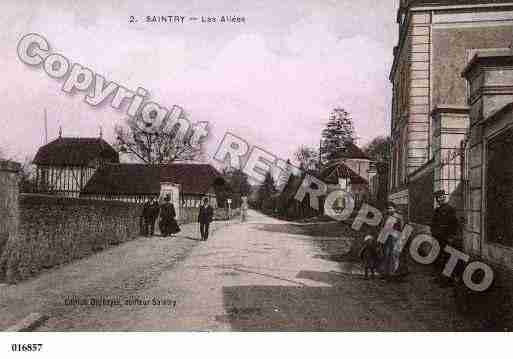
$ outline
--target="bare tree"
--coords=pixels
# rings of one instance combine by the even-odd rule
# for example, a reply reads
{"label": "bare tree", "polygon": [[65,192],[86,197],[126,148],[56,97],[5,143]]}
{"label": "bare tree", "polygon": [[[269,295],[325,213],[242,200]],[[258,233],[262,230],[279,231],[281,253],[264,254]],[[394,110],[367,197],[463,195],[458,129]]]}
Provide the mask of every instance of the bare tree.
{"label": "bare tree", "polygon": [[294,154],[294,156],[299,165],[300,169],[305,172],[312,173],[318,170],[319,164],[319,156],[318,151],[310,147],[301,144]]}
{"label": "bare tree", "polygon": [[32,163],[32,158],[27,156],[21,163],[20,172],[20,191],[27,193],[36,192],[36,180],[35,176],[36,172],[36,166]]}
{"label": "bare tree", "polygon": [[[196,160],[200,158],[203,152],[201,140],[198,138],[194,128],[182,128],[184,121],[180,122],[172,123],[168,120],[164,120],[156,129],[153,124],[143,121],[141,114],[136,117],[127,119],[125,125],[117,125],[115,128],[116,141],[115,146],[120,153],[124,153],[137,160],[149,164],[162,164],[171,163],[178,160]],[[150,118],[155,118],[157,114],[150,114]]]}

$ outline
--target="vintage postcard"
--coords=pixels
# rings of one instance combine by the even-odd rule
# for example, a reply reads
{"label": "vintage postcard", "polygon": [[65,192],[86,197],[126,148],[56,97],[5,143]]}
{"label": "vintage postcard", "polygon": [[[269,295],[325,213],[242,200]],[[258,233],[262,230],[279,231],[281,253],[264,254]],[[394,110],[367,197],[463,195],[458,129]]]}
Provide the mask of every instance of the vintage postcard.
{"label": "vintage postcard", "polygon": [[[457,332],[510,331],[513,324],[513,0],[439,0],[135,1],[2,0],[0,7],[1,84],[0,179],[0,329],[6,333],[21,332]],[[10,340],[7,353],[44,351],[44,344]]]}

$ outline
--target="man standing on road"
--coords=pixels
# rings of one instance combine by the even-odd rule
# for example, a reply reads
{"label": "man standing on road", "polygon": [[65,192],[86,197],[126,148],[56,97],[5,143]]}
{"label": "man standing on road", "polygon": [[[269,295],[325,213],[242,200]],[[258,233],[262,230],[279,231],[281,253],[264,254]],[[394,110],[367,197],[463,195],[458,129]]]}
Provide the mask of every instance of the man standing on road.
{"label": "man standing on road", "polygon": [[154,236],[155,227],[155,223],[159,215],[160,210],[159,205],[155,196],[151,198],[148,210],[148,216],[146,220],[145,219],[146,225],[146,233],[151,236]]}
{"label": "man standing on road", "polygon": [[209,198],[205,197],[199,211],[198,217],[198,221],[200,225],[200,229],[202,241],[206,241],[208,239],[209,231],[209,226],[213,219],[213,209],[209,203]]}
{"label": "man standing on road", "polygon": [[151,208],[151,199],[144,203],[142,212],[140,220],[141,234],[141,235],[146,236],[150,235],[149,234],[148,229],[149,229],[149,225]]}
{"label": "man standing on road", "polygon": [[439,190],[434,193],[435,198],[438,205],[434,212],[431,227],[431,233],[434,238],[437,239],[440,245],[440,253],[435,263],[438,279],[441,286],[449,286],[449,278],[443,277],[442,273],[445,265],[450,255],[443,250],[447,244],[453,244],[456,235],[458,230],[458,221],[455,209],[447,203],[447,193],[443,190]]}

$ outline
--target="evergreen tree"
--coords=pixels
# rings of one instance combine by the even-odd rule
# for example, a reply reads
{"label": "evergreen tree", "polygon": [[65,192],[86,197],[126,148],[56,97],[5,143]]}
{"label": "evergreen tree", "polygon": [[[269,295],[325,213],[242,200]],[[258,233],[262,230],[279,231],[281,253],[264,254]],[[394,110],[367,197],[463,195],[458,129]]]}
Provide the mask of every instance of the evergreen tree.
{"label": "evergreen tree", "polygon": [[257,193],[257,204],[260,209],[267,207],[270,202],[271,198],[277,193],[277,191],[274,180],[270,172],[267,172],[264,181],[260,186]]}
{"label": "evergreen tree", "polygon": [[335,108],[331,113],[325,128],[321,134],[322,139],[321,142],[321,159],[324,161],[328,161],[337,158],[343,150],[347,144],[351,144],[355,142],[356,136],[352,119],[349,113],[342,108]]}

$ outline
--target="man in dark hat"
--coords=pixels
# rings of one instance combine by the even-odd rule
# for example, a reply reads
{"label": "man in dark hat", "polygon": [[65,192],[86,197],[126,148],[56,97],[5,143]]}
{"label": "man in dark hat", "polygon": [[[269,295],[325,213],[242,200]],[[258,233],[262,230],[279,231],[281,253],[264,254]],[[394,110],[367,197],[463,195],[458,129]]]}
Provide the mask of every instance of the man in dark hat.
{"label": "man in dark hat", "polygon": [[444,249],[447,244],[452,244],[454,241],[458,231],[458,220],[456,216],[456,211],[447,201],[447,193],[443,190],[437,190],[434,194],[438,207],[435,209],[431,225],[431,233],[434,238],[438,240],[440,247],[440,253],[435,263],[436,270],[439,277],[439,281],[442,286],[446,286],[450,283],[449,278],[445,278],[442,273],[450,254],[445,252]]}
{"label": "man in dark hat", "polygon": [[209,233],[209,226],[213,219],[213,209],[209,203],[209,198],[205,197],[199,211],[198,217],[198,221],[200,225],[200,229],[202,240],[205,241],[208,239]]}
{"label": "man in dark hat", "polygon": [[159,215],[160,209],[159,204],[157,201],[156,196],[153,196],[150,200],[148,207],[146,221],[147,227],[146,233],[151,236],[155,235],[154,234],[155,227],[155,223]]}

